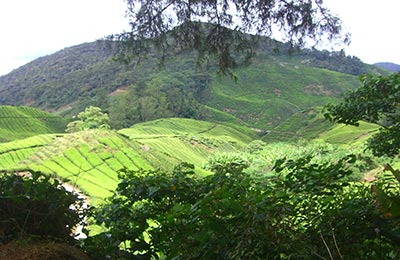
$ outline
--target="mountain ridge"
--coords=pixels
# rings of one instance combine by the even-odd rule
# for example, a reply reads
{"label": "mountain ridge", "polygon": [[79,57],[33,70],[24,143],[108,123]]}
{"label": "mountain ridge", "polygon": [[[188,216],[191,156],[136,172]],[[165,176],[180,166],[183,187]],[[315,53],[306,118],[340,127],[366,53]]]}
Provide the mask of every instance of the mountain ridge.
{"label": "mountain ridge", "polygon": [[398,64],[397,64],[390,62],[377,62],[379,63],[374,63],[373,65],[387,70],[393,72],[399,72],[400,70],[400,65]]}

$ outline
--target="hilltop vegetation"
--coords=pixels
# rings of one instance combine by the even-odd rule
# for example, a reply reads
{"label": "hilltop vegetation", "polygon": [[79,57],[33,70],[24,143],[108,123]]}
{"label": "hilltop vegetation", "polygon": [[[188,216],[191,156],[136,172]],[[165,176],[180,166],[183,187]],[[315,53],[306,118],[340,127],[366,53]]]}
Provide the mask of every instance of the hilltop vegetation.
{"label": "hilltop vegetation", "polygon": [[313,68],[299,63],[290,62],[284,62],[277,60],[266,62],[254,61],[250,67],[241,69],[236,72],[240,80],[237,85],[228,79],[223,79],[214,83],[211,87],[210,97],[206,104],[211,107],[231,116],[237,120],[252,127],[267,130],[271,130],[297,112],[303,111],[315,106],[322,106],[329,102],[335,102],[338,98],[340,94],[347,90],[357,87],[359,83],[357,77],[347,74],[339,73],[327,70]]}
{"label": "hilltop vegetation", "polygon": [[64,132],[66,125],[66,120],[58,116],[34,108],[26,107],[0,106],[0,143],[24,138],[41,134],[58,133]]}

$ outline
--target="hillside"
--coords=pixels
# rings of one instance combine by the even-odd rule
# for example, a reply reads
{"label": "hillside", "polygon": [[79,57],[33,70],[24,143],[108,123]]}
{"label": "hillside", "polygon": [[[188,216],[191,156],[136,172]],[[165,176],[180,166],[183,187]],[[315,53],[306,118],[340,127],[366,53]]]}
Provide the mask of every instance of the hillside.
{"label": "hillside", "polygon": [[34,108],[26,107],[0,106],[0,143],[42,134],[59,133],[63,133],[66,126],[66,120],[60,117]]}
{"label": "hillside", "polygon": [[138,124],[131,128],[118,131],[92,130],[69,134],[54,134],[40,135],[7,143],[0,144],[0,170],[22,171],[28,169],[39,171],[60,178],[68,178],[71,185],[76,185],[90,196],[94,202],[98,202],[110,194],[117,184],[117,172],[123,168],[131,170],[159,168],[170,169],[181,162],[190,162],[196,164],[196,172],[202,174],[201,166],[212,152],[232,152],[242,150],[253,138],[251,130],[241,127],[234,128],[222,125],[207,122],[188,119],[175,119],[171,118]]}
{"label": "hillside", "polygon": [[341,93],[359,86],[358,78],[354,76],[324,69],[319,69],[293,62],[283,62],[275,58],[272,62],[255,61],[250,67],[238,70],[237,74],[241,80],[236,84],[232,83],[229,79],[224,79],[220,81],[216,81],[211,87],[211,94],[209,99],[207,105],[227,114],[232,115],[243,123],[262,130],[272,130],[291,116],[298,112],[308,109],[315,106],[322,106],[328,103],[337,101]]}
{"label": "hillside", "polygon": [[347,145],[362,145],[371,135],[376,133],[380,127],[375,124],[364,122],[360,122],[360,126],[353,126],[341,124],[336,125],[330,129],[321,133],[318,138],[330,143],[334,144]]}
{"label": "hillside", "polygon": [[288,46],[277,42],[272,44],[266,40],[260,43],[251,65],[237,68],[233,71],[238,77],[237,84],[229,77],[221,77],[215,74],[215,67],[211,61],[200,68],[196,66],[196,54],[189,52],[179,53],[168,58],[162,67],[158,68],[159,61],[156,53],[149,55],[147,59],[138,64],[122,64],[114,61],[112,44],[103,41],[83,44],[64,49],[54,54],[40,58],[0,78],[0,104],[25,105],[36,107],[68,117],[76,114],[91,104],[100,107],[110,115],[113,127],[118,129],[128,127],[136,123],[166,117],[181,117],[201,119],[209,121],[222,121],[244,125],[264,131],[272,129],[295,113],[316,105],[323,105],[326,101],[334,102],[342,91],[353,89],[359,85],[357,75],[365,73],[385,73],[376,67],[362,63],[358,58],[346,56],[343,52],[333,53],[311,49],[306,49],[290,54]]}
{"label": "hillside", "polygon": [[77,89],[95,85],[100,88],[100,79],[106,73],[102,71],[98,73],[92,70],[100,70],[94,67],[99,64],[104,64],[106,60],[111,58],[111,51],[102,44],[92,43],[90,44],[84,44],[64,49],[51,55],[45,56],[37,59],[23,66],[0,78],[0,103],[10,105],[31,105],[36,107],[49,109],[72,102],[78,98],[82,91],[76,91]]}

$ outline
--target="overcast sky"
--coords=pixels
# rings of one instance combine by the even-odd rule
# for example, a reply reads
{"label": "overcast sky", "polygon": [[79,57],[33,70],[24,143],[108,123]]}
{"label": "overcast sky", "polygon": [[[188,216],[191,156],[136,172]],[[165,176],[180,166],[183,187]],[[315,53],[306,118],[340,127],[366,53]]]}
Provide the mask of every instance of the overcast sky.
{"label": "overcast sky", "polygon": [[[121,32],[128,28],[128,20],[124,17],[126,6],[124,0],[1,0],[0,7],[0,75],[3,75],[17,68],[38,57],[50,54],[67,47],[86,42],[94,41],[108,35]],[[373,63],[383,61],[400,64],[400,49],[399,20],[400,0],[324,0],[327,7],[342,18],[345,29],[352,34],[352,44],[345,48],[346,54],[356,56],[366,63]]]}

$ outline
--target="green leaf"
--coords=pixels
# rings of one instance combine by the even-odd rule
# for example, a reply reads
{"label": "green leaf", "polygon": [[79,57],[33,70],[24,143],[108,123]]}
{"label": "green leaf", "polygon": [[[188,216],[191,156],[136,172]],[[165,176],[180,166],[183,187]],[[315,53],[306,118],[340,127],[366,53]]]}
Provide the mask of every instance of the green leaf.
{"label": "green leaf", "polygon": [[161,189],[160,188],[155,186],[150,186],[148,190],[149,190],[148,192],[148,196],[151,197],[157,192]]}

